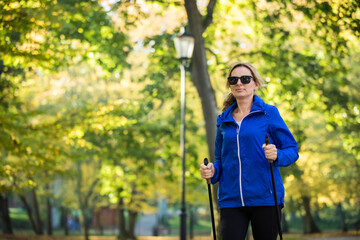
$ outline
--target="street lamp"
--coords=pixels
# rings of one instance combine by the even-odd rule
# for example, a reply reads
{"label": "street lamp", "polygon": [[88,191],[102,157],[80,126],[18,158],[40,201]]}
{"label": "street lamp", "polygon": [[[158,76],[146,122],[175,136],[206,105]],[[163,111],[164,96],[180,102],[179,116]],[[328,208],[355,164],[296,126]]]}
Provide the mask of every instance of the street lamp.
{"label": "street lamp", "polygon": [[194,47],[194,37],[187,33],[186,33],[184,28],[182,28],[180,34],[174,38],[175,48],[176,48],[177,56],[181,63],[180,65],[181,75],[181,121],[180,144],[180,150],[182,162],[182,198],[181,203],[180,226],[180,240],[186,240],[186,215],[185,192],[185,106],[186,108],[185,101],[185,72],[186,68],[187,60],[191,59],[193,53]]}

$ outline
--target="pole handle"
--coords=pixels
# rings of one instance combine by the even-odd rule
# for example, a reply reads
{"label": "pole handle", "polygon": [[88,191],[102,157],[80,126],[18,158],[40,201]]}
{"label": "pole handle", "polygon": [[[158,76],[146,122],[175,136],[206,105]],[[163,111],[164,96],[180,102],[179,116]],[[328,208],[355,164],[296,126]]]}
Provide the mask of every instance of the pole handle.
{"label": "pole handle", "polygon": [[[270,144],[270,140],[268,135],[266,135],[265,138],[265,144],[268,145]],[[273,166],[272,162],[271,161],[270,163],[271,171]]]}
{"label": "pole handle", "polygon": [[[204,165],[207,166],[209,162],[207,158],[204,158]],[[209,183],[210,185],[210,179],[206,179],[208,185]]]}
{"label": "pole handle", "polygon": [[265,138],[265,144],[268,145],[270,144],[270,140],[268,135],[266,135]]}

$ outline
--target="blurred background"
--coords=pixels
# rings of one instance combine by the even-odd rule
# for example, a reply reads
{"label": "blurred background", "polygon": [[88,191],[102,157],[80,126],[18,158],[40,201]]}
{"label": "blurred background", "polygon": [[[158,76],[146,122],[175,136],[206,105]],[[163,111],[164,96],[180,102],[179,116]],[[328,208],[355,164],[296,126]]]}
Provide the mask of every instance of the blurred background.
{"label": "blurred background", "polygon": [[[187,236],[210,236],[211,224],[206,183],[200,176],[199,167],[205,157],[213,159],[213,123],[221,109],[223,98],[228,92],[225,86],[227,70],[235,61],[250,62],[257,68],[267,84],[256,93],[269,103],[276,105],[298,142],[300,158],[293,166],[280,169],[286,190],[282,227],[286,234],[345,232],[360,232],[360,2],[355,0],[262,0],[172,1],[118,0],[5,0],[0,2],[0,193],[1,214],[0,225],[4,234],[75,235],[88,237],[95,235],[116,236],[122,239],[140,236],[179,236],[180,225],[181,192],[186,191]],[[180,145],[180,69],[173,40],[183,26],[195,39],[195,51],[186,68],[186,163],[183,172]],[[182,174],[185,178],[186,190],[182,186]]]}

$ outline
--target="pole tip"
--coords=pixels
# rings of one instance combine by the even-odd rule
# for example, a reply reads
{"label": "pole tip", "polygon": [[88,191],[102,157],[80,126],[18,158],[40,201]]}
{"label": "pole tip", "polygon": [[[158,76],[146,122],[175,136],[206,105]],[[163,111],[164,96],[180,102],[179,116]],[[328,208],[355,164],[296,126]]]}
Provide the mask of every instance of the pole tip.
{"label": "pole tip", "polygon": [[209,162],[207,158],[204,158],[204,165],[206,166]]}

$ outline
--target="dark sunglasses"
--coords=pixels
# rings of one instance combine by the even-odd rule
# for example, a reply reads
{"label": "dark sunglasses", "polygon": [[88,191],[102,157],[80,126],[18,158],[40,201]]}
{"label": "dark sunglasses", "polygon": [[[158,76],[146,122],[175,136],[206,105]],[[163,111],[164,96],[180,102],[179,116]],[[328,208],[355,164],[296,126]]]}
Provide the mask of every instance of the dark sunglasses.
{"label": "dark sunglasses", "polygon": [[228,77],[228,81],[230,85],[234,85],[237,84],[237,83],[240,78],[241,83],[244,84],[248,84],[252,81],[250,80],[254,77],[248,75],[244,75],[240,77],[236,76],[234,76]]}

